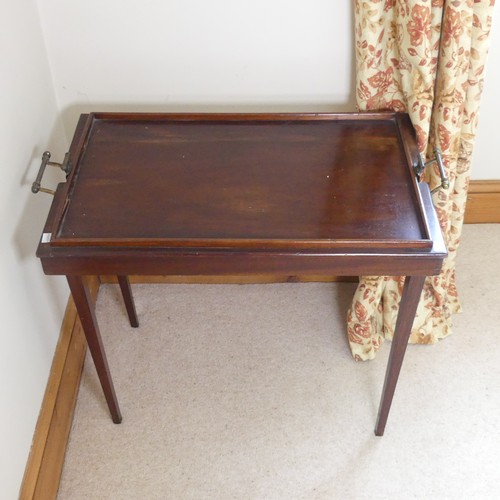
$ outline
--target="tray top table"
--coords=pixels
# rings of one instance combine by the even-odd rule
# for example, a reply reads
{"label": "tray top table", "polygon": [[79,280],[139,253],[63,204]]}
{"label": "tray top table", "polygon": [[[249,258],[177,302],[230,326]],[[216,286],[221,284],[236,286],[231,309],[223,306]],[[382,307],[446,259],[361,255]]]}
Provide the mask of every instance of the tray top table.
{"label": "tray top table", "polygon": [[328,276],[341,275],[405,275],[406,279],[375,432],[382,436],[425,276],[439,273],[446,251],[427,184],[418,182],[413,169],[419,159],[414,132],[407,115],[396,113],[291,114],[149,114],[93,113],[81,116],[69,151],[69,172],[66,183],[59,184],[37,252],[46,273],[66,275],[114,422],[122,420],[85,277],[91,275],[118,275],[132,326],[138,325],[127,275],[190,275],[311,274]]}

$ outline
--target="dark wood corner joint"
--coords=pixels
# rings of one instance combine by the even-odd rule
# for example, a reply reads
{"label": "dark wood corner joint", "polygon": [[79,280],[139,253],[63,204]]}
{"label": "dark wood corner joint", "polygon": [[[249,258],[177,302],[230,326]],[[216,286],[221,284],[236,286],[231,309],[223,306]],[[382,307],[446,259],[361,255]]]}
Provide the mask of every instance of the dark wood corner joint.
{"label": "dark wood corner joint", "polygon": [[376,435],[383,434],[425,275],[437,274],[447,253],[427,185],[418,182],[413,169],[419,159],[414,132],[407,114],[392,113],[288,114],[139,114],[93,113],[81,116],[68,154],[72,167],[66,182],[58,186],[37,252],[46,274],[66,275],[114,423],[122,420],[103,344],[86,283],[86,276],[117,275],[131,326],[138,326],[138,319],[127,275],[239,275],[266,274],[335,276],[350,275],[404,275],[406,279],[375,431]]}

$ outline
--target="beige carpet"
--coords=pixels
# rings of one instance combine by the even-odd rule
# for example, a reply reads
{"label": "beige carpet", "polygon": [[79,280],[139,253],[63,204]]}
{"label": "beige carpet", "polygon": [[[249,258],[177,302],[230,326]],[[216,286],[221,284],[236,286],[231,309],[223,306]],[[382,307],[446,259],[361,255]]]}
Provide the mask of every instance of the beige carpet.
{"label": "beige carpet", "polygon": [[129,328],[117,285],[103,285],[98,302],[98,316],[124,419],[121,425],[111,423],[93,366],[87,358],[58,499],[314,499],[500,499],[500,225],[466,226],[458,264],[459,284],[464,313],[455,317],[455,334],[436,346],[409,346],[384,438],[375,438],[373,431],[390,343],[385,344],[374,362],[356,363],[351,358],[345,335],[344,316],[353,292],[354,284],[184,285],[138,285],[133,287],[141,325],[139,329]]}

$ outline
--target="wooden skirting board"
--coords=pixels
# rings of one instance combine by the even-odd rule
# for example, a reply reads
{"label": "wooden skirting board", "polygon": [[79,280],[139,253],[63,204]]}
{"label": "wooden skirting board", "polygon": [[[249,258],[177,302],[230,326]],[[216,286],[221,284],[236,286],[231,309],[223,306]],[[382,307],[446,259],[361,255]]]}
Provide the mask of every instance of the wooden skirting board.
{"label": "wooden skirting board", "polygon": [[[75,306],[70,296],[65,313],[58,342],[56,348],[42,405],[36,426],[32,444],[19,494],[20,500],[42,500],[55,499],[58,491],[64,458],[72,422],[86,350],[86,341],[76,311]],[[99,284],[95,278],[90,284],[91,293],[94,300],[97,296]]]}
{"label": "wooden skirting board", "polygon": [[468,194],[465,215],[465,223],[500,223],[500,181],[494,180],[471,181]]}
{"label": "wooden skirting board", "polygon": [[[20,492],[20,500],[40,499],[52,499],[56,497],[75,406],[86,349],[86,344],[73,302],[70,297],[67,307],[47,386],[35,432],[33,442]],[[472,181],[470,185],[464,223],[500,223],[500,181]],[[319,277],[313,276],[256,275],[258,276],[235,276],[213,277],[194,276],[190,277],[170,276],[153,277],[149,276],[131,276],[131,283],[252,283],[320,281]],[[322,277],[321,281],[356,281],[356,277],[332,277],[326,280]],[[93,297],[97,296],[99,284],[96,280],[92,285]],[[114,282],[113,278],[103,278],[103,282]]]}

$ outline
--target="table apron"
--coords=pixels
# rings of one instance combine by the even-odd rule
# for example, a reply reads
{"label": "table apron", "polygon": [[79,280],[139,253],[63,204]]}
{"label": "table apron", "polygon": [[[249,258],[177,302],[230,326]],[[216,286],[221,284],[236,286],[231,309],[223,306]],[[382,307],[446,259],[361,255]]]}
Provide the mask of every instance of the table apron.
{"label": "table apron", "polygon": [[229,253],[176,253],[157,255],[153,252],[146,256],[123,256],[115,255],[92,257],[41,257],[45,274],[62,275],[215,275],[234,275],[271,274],[277,273],[293,275],[298,274],[312,274],[328,276],[369,275],[421,275],[425,276],[439,274],[444,256],[436,253],[399,255],[389,254],[339,254],[331,255],[227,252]]}

